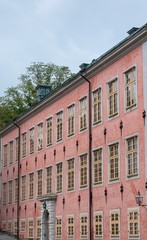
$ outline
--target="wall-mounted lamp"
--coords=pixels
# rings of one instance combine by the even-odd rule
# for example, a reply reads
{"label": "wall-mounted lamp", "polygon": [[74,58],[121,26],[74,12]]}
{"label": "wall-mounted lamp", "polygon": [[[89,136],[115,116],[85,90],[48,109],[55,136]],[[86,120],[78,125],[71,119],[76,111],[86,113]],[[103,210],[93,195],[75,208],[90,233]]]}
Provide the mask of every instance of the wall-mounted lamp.
{"label": "wall-mounted lamp", "polygon": [[46,160],[46,154],[44,154],[44,160]]}
{"label": "wall-mounted lamp", "polygon": [[105,127],[104,132],[104,136],[106,142],[107,129]]}
{"label": "wall-mounted lamp", "polygon": [[147,206],[147,205],[142,204],[143,202],[143,197],[140,192],[139,190],[138,193],[136,197],[135,196],[136,202],[139,206]]}
{"label": "wall-mounted lamp", "polygon": [[81,200],[81,197],[82,196],[78,195],[78,200],[79,204]]}
{"label": "wall-mounted lamp", "polygon": [[142,116],[144,120],[144,126],[145,124],[146,113],[145,109],[142,113]]}
{"label": "wall-mounted lamp", "polygon": [[27,207],[25,204],[25,212],[27,208]]}
{"label": "wall-mounted lamp", "polygon": [[56,150],[54,148],[54,157],[56,154]]}
{"label": "wall-mounted lamp", "polygon": [[106,203],[107,201],[107,188],[105,188],[104,192],[105,198]]}
{"label": "wall-mounted lamp", "polygon": [[36,201],[34,204],[35,214],[36,212]]}
{"label": "wall-mounted lamp", "polygon": [[119,126],[121,133],[121,137],[122,135],[123,123],[121,119],[120,124],[120,126]]}
{"label": "wall-mounted lamp", "polygon": [[76,143],[77,151],[78,149],[79,143],[77,139]]}
{"label": "wall-mounted lamp", "polygon": [[65,198],[63,197],[62,202],[64,207],[65,202]]}
{"label": "wall-mounted lamp", "polygon": [[120,189],[121,197],[123,201],[123,194],[124,188],[122,184],[121,183]]}

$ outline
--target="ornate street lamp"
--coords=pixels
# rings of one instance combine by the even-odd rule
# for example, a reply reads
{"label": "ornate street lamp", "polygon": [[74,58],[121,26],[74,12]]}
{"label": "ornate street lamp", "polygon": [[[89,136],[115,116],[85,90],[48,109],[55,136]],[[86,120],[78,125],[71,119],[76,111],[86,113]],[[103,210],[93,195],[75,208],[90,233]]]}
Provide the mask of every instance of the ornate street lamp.
{"label": "ornate street lamp", "polygon": [[141,206],[143,202],[143,198],[141,194],[140,195],[140,191],[138,191],[138,193],[136,197],[135,196],[136,202],[139,206]]}
{"label": "ornate street lamp", "polygon": [[136,197],[135,196],[136,202],[139,206],[147,206],[147,205],[142,204],[143,202],[143,197],[140,192],[139,190],[138,193]]}

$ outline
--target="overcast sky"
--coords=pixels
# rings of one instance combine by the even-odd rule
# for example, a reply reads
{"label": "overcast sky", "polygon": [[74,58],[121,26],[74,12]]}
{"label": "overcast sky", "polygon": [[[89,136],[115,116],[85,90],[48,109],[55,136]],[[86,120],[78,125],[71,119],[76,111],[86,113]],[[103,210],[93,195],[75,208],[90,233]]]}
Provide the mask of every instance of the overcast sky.
{"label": "overcast sky", "polygon": [[146,23],[147,23],[147,0],[62,0],[0,0],[0,96],[2,96],[7,88],[18,84],[18,77],[22,74],[26,72],[26,68],[33,62],[51,62],[57,65],[64,65],[69,67],[75,73],[79,71],[79,65],[84,62],[89,63],[94,59],[97,58],[123,39],[128,36],[127,31],[133,27],[140,27]]}

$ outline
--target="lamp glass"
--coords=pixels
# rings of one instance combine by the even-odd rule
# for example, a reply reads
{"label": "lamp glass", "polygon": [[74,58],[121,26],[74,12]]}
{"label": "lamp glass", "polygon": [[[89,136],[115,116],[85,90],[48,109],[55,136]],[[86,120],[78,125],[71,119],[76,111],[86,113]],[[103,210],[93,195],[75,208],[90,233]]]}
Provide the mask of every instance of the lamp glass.
{"label": "lamp glass", "polygon": [[135,196],[136,200],[136,203],[140,206],[143,202],[143,198],[139,191],[138,192],[138,193],[136,197]]}

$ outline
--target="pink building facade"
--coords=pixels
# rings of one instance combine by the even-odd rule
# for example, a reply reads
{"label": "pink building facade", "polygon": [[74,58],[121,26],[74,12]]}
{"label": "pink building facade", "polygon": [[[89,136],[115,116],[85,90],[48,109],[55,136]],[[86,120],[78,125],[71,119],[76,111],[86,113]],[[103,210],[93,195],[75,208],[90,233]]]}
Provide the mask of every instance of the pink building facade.
{"label": "pink building facade", "polygon": [[147,147],[147,125],[146,120],[147,96],[147,24],[138,29],[134,28],[129,32],[129,36],[120,43],[100,57],[89,64],[81,64],[81,71],[57,89],[51,92],[34,106],[1,131],[1,196],[0,225],[2,230],[17,235],[23,239],[47,239],[54,240],[77,239],[92,240],[97,239],[102,240],[115,239],[119,240],[134,239],[145,240],[147,235],[147,213],[146,206],[139,206],[135,199],[139,191],[143,198],[143,205],[147,204]]}

